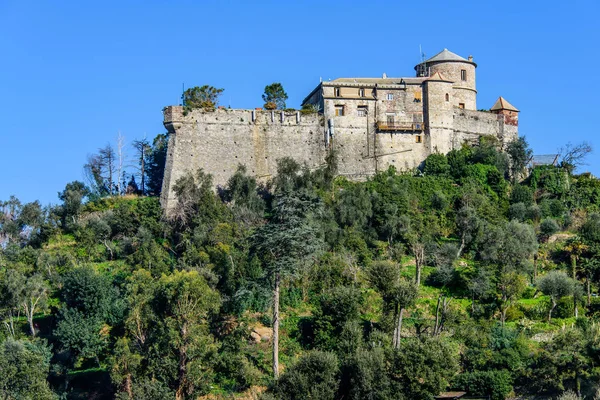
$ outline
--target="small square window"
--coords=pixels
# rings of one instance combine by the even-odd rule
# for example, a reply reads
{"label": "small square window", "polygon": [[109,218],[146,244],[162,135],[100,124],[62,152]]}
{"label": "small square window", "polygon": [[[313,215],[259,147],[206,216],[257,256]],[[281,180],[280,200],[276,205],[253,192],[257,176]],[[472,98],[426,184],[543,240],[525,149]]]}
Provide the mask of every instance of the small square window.
{"label": "small square window", "polygon": [[366,117],[368,113],[368,106],[357,106],[357,116],[360,117]]}
{"label": "small square window", "polygon": [[464,69],[462,69],[461,72],[461,79],[462,81],[466,81],[467,79],[467,71]]}
{"label": "small square window", "polygon": [[359,97],[365,97],[365,89],[363,88],[359,88],[359,92],[358,90]]}
{"label": "small square window", "polygon": [[420,135],[416,135],[415,138],[416,143],[422,143],[422,136]]}
{"label": "small square window", "polygon": [[422,93],[421,91],[418,91],[414,92],[414,101],[417,102],[421,102],[422,100]]}
{"label": "small square window", "polygon": [[387,96],[387,100],[394,100],[394,94],[392,93],[388,93]]}
{"label": "small square window", "polygon": [[344,116],[344,106],[342,105],[336,105],[335,108],[335,116]]}
{"label": "small square window", "polygon": [[465,109],[465,103],[459,103],[458,107],[461,109]]}
{"label": "small square window", "polygon": [[341,91],[340,87],[335,87],[334,90],[334,96],[337,97],[341,97]]}

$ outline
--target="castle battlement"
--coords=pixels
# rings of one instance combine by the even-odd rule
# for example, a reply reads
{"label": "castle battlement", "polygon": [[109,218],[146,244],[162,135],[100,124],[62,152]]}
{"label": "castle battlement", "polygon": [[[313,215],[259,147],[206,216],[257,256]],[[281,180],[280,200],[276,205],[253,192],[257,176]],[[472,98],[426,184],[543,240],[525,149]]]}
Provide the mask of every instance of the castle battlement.
{"label": "castle battlement", "polygon": [[230,109],[220,108],[211,112],[196,110],[186,113],[182,106],[169,106],[164,109],[164,125],[170,134],[161,201],[167,213],[176,204],[172,185],[187,172],[201,168],[212,175],[215,185],[225,185],[240,164],[245,165],[248,172],[260,179],[267,179],[276,173],[277,160],[288,156],[313,168],[323,165],[328,151],[337,151],[339,173],[351,179],[364,179],[392,166],[399,170],[415,169],[432,153],[446,153],[467,143],[477,144],[481,136],[495,136],[503,146],[518,137],[518,110],[502,97],[487,111],[477,111],[475,70],[477,66],[470,56],[467,60],[445,49],[416,67],[416,77],[345,78],[320,83],[304,100],[302,104],[313,106],[319,113],[306,114],[299,111]]}

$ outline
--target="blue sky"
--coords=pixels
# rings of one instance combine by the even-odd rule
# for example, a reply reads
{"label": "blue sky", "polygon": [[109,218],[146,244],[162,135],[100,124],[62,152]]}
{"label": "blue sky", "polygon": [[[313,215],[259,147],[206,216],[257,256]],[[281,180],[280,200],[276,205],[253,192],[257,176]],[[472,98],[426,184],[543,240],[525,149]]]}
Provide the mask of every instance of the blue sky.
{"label": "blue sky", "polygon": [[[82,167],[87,156],[122,133],[128,141],[164,132],[161,110],[164,106],[177,103],[183,86],[208,84],[225,89],[220,103],[236,108],[251,108],[262,105],[261,95],[266,84],[281,81],[289,95],[288,106],[295,108],[320,80],[348,76],[414,76],[413,66],[419,61],[419,44],[429,57],[446,48],[465,57],[472,54],[477,64],[478,108],[490,108],[500,94],[521,110],[520,127],[537,154],[551,153],[567,142],[588,141],[600,152],[598,133],[600,82],[596,68],[600,63],[598,16],[600,7],[597,1],[426,1],[180,1],[46,1],[0,0],[0,116],[3,124],[0,133],[0,201],[14,194],[23,201],[41,200],[43,204],[59,202],[56,195],[70,181],[83,179]],[[593,154],[586,169],[600,176],[600,160]]]}

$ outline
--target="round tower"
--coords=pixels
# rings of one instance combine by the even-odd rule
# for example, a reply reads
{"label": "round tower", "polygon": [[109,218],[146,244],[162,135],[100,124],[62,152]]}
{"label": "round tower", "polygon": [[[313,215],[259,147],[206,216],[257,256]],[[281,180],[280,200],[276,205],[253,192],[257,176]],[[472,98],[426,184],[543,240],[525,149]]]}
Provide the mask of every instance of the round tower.
{"label": "round tower", "polygon": [[432,76],[438,72],[447,79],[453,82],[452,106],[463,108],[469,110],[476,110],[476,79],[475,72],[477,65],[473,61],[472,55],[466,59],[446,49],[415,67],[418,76]]}

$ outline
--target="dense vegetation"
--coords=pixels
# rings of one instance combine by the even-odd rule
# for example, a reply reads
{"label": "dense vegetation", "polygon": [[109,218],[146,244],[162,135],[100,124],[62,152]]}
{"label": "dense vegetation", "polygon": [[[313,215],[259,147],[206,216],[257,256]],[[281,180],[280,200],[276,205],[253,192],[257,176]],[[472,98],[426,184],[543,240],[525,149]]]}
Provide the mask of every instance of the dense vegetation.
{"label": "dense vegetation", "polygon": [[431,399],[444,390],[462,390],[500,400],[514,395],[551,397],[594,398],[600,377],[600,302],[596,296],[600,281],[600,182],[589,174],[575,175],[574,170],[581,157],[567,148],[560,165],[524,168],[531,154],[523,138],[501,153],[493,140],[428,158],[421,169],[404,174],[390,169],[364,182],[350,182],[337,175],[333,153],[324,167],[313,172],[289,159],[280,160],[277,177],[260,185],[242,167],[216,194],[210,176],[198,170],[176,182],[178,202],[170,218],[164,218],[158,200],[165,146],[164,135],[153,142],[136,142],[139,178],[122,181],[123,173],[115,172],[119,157],[109,145],[86,164],[90,183],[72,182],[59,194],[60,205],[43,208],[38,202],[23,204],[13,197],[0,205],[0,394],[3,399],[189,399],[196,398],[333,399]]}

